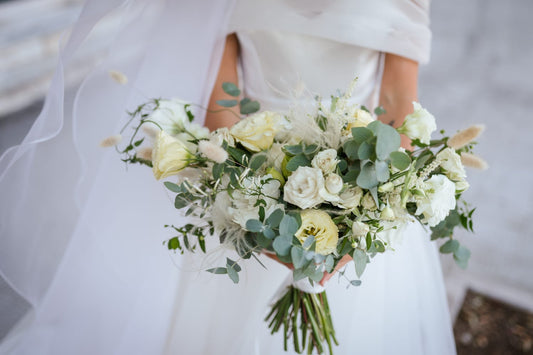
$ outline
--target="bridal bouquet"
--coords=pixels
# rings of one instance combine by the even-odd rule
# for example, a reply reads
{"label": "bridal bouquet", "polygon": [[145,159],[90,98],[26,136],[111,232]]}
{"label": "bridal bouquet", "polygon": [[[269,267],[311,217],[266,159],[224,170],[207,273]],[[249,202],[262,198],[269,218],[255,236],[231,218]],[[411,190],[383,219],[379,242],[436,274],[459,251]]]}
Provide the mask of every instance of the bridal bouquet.
{"label": "bridal bouquet", "polygon": [[[293,282],[274,303],[266,319],[272,332],[283,331],[286,350],[291,337],[296,352],[332,350],[332,344],[337,343],[326,294],[319,284],[325,272],[332,273],[344,255],[352,257],[358,279],[373,256],[393,249],[395,237],[406,223],[417,221],[431,229],[431,239],[445,239],[439,251],[451,254],[461,267],[465,267],[470,254],[453,236],[455,226],[472,230],[472,209],[460,199],[468,185],[463,164],[483,166],[484,162],[470,152],[483,127],[473,126],[450,137],[430,138],[436,127],[435,118],[417,103],[400,128],[396,129],[374,118],[383,111],[380,107],[372,113],[363,106],[351,103],[350,98],[354,85],[343,95],[332,96],[326,103],[318,97],[312,104],[295,104],[284,112],[259,111],[259,103],[246,98],[240,99],[241,91],[232,83],[224,83],[223,90],[236,99],[217,102],[224,108],[239,108],[241,120],[231,128],[222,128],[212,132],[194,123],[191,104],[178,100],[153,100],[140,106],[132,113],[128,124],[134,128],[134,133],[124,149],[118,149],[126,163],[140,163],[150,166],[156,179],[172,178],[163,183],[175,195],[174,206],[186,216],[196,217],[194,223],[169,227],[178,234],[167,242],[168,249],[182,252],[200,249],[206,253],[206,240],[211,239],[237,252],[238,260],[227,259],[225,264],[206,271],[217,274],[227,274],[234,283],[239,282],[240,261],[265,253],[292,267]],[[400,132],[412,139],[413,151],[400,148]],[[348,285],[359,285],[361,280],[349,280]],[[109,138],[103,145],[115,144],[114,138]]]}

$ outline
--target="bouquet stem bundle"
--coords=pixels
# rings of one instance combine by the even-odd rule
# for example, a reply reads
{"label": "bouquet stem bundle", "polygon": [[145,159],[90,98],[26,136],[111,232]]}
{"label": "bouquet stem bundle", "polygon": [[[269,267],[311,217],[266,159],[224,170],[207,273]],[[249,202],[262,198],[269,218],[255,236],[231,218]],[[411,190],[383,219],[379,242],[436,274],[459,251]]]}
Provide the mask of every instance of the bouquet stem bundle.
{"label": "bouquet stem bundle", "polygon": [[284,350],[288,351],[288,343],[291,336],[294,346],[294,350],[298,353],[303,353],[307,347],[307,353],[311,354],[315,348],[320,353],[324,353],[324,346],[327,344],[329,354],[333,354],[332,343],[338,344],[336,339],[329,306],[326,293],[325,291],[316,294],[304,292],[293,286],[289,286],[285,294],[277,301],[273,305],[270,312],[265,319],[272,334],[278,332],[283,325],[284,343]]}

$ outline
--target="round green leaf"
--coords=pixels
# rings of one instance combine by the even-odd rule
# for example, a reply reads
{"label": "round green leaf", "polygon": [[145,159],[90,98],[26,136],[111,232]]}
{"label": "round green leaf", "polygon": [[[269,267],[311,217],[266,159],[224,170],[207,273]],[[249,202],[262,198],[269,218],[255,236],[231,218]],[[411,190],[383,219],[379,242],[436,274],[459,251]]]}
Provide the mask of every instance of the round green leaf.
{"label": "round green leaf", "polygon": [[411,162],[410,158],[406,153],[398,151],[393,151],[395,152],[390,153],[390,157],[392,165],[398,169],[402,171],[408,168]]}

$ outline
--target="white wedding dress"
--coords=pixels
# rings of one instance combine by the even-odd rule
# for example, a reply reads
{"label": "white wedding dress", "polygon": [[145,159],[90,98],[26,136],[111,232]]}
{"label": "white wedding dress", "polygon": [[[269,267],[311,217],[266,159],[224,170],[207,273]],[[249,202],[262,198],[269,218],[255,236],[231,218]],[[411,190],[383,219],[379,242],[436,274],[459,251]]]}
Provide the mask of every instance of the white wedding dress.
{"label": "white wedding dress", "polygon": [[[225,25],[217,23],[217,11],[225,12],[221,2],[197,1],[198,8],[182,14],[179,1],[168,1],[172,8],[159,7],[158,32],[144,39],[151,51],[136,65],[120,66],[123,58],[111,58],[81,88],[73,107],[74,145],[65,129],[34,140],[36,149],[29,145],[31,159],[20,159],[8,164],[1,188],[13,209],[2,215],[0,230],[8,236],[0,263],[0,270],[13,287],[31,303],[32,310],[0,345],[0,354],[181,354],[185,355],[252,354],[283,354],[281,335],[271,336],[263,319],[271,299],[290,272],[287,268],[262,256],[267,271],[252,259],[243,264],[240,284],[234,285],[227,277],[198,271],[201,255],[170,257],[160,242],[170,236],[160,227],[166,223],[178,223],[169,197],[145,168],[133,167],[126,173],[115,152],[101,153],[95,143],[122,125],[113,117],[150,97],[176,96],[206,103],[206,90],[213,81],[213,65],[201,55],[214,45],[202,31],[187,49],[190,57],[182,55],[181,46],[167,56],[157,52],[171,43],[188,43],[189,33],[174,30],[199,26],[194,16],[204,16],[210,21],[200,22],[211,34]],[[430,34],[427,25],[427,2],[423,0],[387,0],[379,3],[362,0],[240,0],[232,13],[228,32],[236,31],[241,45],[242,85],[247,95],[260,101],[265,109],[284,109],[302,88],[325,96],[347,87],[355,75],[359,78],[353,101],[376,106],[384,52],[389,51],[424,63],[428,59]],[[414,223],[396,237],[396,251],[374,257],[362,277],[362,286],[346,289],[347,281],[333,277],[326,286],[340,347],[334,348],[335,354],[397,354],[444,355],[456,353],[437,251],[424,230]],[[128,92],[103,84],[107,69],[120,69],[142,86]],[[130,43],[119,36],[116,54],[142,40],[136,32],[144,23],[139,21],[125,24]],[[62,162],[51,172],[20,176],[17,172],[50,169],[49,158],[61,155]],[[8,193],[26,181],[44,182],[45,192],[33,183],[24,195]],[[60,218],[47,214],[45,207],[55,201],[63,207]],[[96,1],[109,11],[124,3],[120,0]],[[31,238],[32,249],[29,253],[16,238]],[[178,79],[169,74],[172,66],[182,67]],[[78,151],[83,168],[77,172],[78,158],[72,151]],[[348,264],[346,274],[353,279],[353,264]],[[165,1],[144,1],[147,8],[155,4]],[[148,12],[145,7],[134,16],[145,16]],[[179,85],[175,83],[202,83],[194,86]],[[38,195],[37,204],[26,196]]]}

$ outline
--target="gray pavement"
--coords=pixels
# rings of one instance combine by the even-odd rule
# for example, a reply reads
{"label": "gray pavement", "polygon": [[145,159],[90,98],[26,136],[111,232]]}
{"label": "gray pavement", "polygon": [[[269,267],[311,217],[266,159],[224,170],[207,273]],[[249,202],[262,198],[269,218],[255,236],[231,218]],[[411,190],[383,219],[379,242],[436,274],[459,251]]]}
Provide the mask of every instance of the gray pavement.
{"label": "gray pavement", "polygon": [[[459,239],[473,251],[468,271],[461,271],[446,258],[443,265],[452,308],[458,308],[465,287],[471,287],[522,307],[533,310],[533,226],[533,166],[532,114],[533,104],[533,40],[530,34],[532,30],[533,1],[525,0],[504,1],[490,0],[441,0],[432,2],[433,50],[430,64],[421,68],[420,85],[420,101],[436,116],[440,126],[450,133],[474,123],[484,123],[487,127],[476,152],[488,161],[491,167],[486,172],[468,171],[471,188],[464,196],[478,207],[475,217],[475,235],[461,234]],[[0,120],[0,151],[20,140],[36,115],[36,107]],[[26,305],[0,281],[0,337],[24,311]]]}

